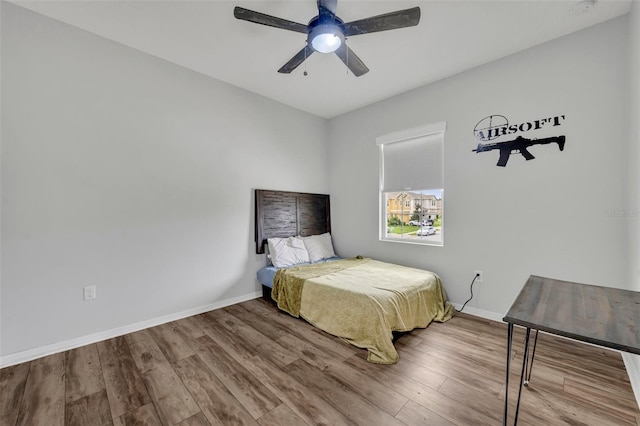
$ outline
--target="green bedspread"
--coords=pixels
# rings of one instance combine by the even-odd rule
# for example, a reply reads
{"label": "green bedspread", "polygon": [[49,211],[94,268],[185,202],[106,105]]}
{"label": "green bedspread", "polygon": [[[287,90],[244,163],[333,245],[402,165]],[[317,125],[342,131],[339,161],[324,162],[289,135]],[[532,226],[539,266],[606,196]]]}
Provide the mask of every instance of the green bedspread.
{"label": "green bedspread", "polygon": [[272,295],[279,307],[294,316],[300,316],[317,327],[329,333],[342,338],[354,345],[368,350],[368,361],[387,365],[398,361],[398,355],[392,343],[392,331],[409,331],[415,328],[424,328],[432,321],[444,322],[452,317],[453,307],[447,300],[439,277],[431,272],[359,257],[320,264],[280,269],[275,276]]}

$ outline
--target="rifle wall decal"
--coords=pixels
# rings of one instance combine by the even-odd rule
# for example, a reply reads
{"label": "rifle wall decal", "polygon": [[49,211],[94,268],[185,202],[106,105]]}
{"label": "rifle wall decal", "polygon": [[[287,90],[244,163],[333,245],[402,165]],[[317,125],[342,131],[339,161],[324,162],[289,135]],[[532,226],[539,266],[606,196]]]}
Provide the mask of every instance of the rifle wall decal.
{"label": "rifle wall decal", "polygon": [[557,136],[539,139],[529,139],[518,136],[515,140],[488,144],[478,144],[477,148],[471,151],[477,153],[499,149],[500,155],[496,166],[505,167],[512,152],[513,153],[520,153],[527,161],[536,158],[526,149],[529,147],[535,145],[540,145],[553,143],[557,143],[560,151],[563,151],[565,143],[565,135]]}

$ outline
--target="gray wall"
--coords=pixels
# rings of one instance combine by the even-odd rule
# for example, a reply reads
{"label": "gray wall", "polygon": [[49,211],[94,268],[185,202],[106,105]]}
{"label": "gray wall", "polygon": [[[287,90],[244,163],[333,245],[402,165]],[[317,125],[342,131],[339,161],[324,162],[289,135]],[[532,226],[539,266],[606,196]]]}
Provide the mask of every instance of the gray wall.
{"label": "gray wall", "polygon": [[[256,296],[259,287],[254,274],[264,263],[264,256],[256,256],[253,238],[253,188],[327,192],[327,121],[274,102],[10,4],[2,2],[2,198],[1,355],[7,355],[130,326]],[[97,285],[97,300],[82,301],[83,286]]]}
{"label": "gray wall", "polygon": [[[628,169],[628,193],[627,197],[628,205],[629,246],[628,257],[629,275],[628,280],[631,290],[640,291],[640,170],[640,27],[640,3],[636,1],[632,5],[631,11],[628,16],[630,28],[629,37],[630,42],[629,49],[630,61],[628,70],[630,79],[629,86],[630,147]],[[640,406],[640,356],[624,355],[625,363]]]}
{"label": "gray wall", "polygon": [[[329,170],[334,232],[338,253],[349,256],[360,254],[398,263],[433,270],[441,276],[451,301],[460,304],[468,298],[470,283],[475,269],[484,270],[484,283],[475,286],[475,299],[467,305],[471,311],[500,319],[530,274],[623,288],[627,288],[627,223],[616,217],[608,217],[605,211],[625,208],[628,146],[628,20],[625,16],[530,49],[331,120],[330,129]],[[375,140],[378,135],[440,121],[447,121],[445,140],[445,247],[427,247],[378,241],[378,154]],[[512,155],[506,168],[496,167],[498,152],[474,153],[477,142],[471,133],[477,122],[490,114],[503,114],[513,123],[564,114],[567,118],[555,134],[567,135],[565,152],[559,152],[557,145],[531,147],[536,159],[526,162],[518,155]]]}

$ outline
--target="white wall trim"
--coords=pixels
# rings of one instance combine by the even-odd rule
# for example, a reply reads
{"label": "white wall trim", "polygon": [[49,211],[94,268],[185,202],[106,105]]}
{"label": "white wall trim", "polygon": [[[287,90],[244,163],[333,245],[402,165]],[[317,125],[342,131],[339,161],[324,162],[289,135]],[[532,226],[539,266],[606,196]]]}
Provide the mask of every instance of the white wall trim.
{"label": "white wall trim", "polygon": [[[463,313],[469,314],[475,316],[499,322],[503,322],[502,321],[504,314],[497,313],[483,310],[471,307],[465,307]],[[462,306],[462,304],[452,303],[456,310],[459,310]],[[506,337],[506,332],[505,335]]]}
{"label": "white wall trim", "polygon": [[640,355],[623,352],[622,357],[629,376],[630,381],[639,409],[640,407]]}
{"label": "white wall trim", "polygon": [[446,121],[442,121],[408,129],[404,129],[387,134],[379,136],[376,139],[377,145],[382,145],[390,143],[402,142],[402,141],[430,135],[437,133],[445,133],[447,124]]}
{"label": "white wall trim", "polygon": [[0,368],[2,368],[21,363],[31,361],[38,358],[73,349],[90,344],[155,326],[228,306],[261,297],[263,292],[255,292],[229,299],[175,313],[121,327],[116,328],[68,340],[7,355],[0,357]]}

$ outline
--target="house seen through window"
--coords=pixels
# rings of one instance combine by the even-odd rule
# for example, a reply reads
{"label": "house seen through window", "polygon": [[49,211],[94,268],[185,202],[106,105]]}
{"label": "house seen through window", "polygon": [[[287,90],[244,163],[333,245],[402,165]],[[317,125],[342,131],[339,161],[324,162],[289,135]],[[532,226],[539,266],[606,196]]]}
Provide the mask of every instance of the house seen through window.
{"label": "house seen through window", "polygon": [[443,192],[441,188],[436,190],[421,190],[394,192],[388,192],[384,193],[387,206],[385,214],[385,220],[386,224],[385,237],[392,239],[396,238],[420,241],[429,241],[440,244],[442,233],[442,210]]}

